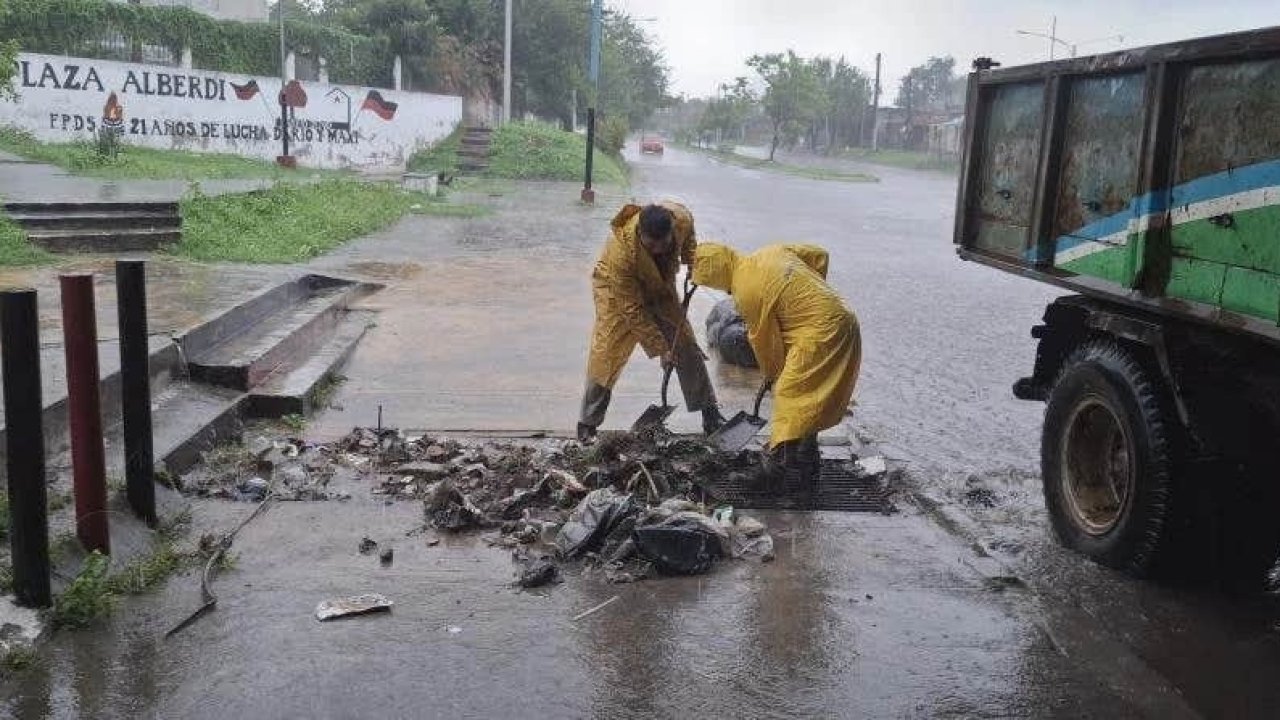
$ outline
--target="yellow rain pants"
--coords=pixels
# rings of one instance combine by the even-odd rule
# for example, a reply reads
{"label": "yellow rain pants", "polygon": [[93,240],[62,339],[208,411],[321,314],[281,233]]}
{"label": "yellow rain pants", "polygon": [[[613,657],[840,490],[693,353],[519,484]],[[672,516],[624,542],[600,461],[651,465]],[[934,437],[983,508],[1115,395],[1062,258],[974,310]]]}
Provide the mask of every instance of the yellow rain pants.
{"label": "yellow rain pants", "polygon": [[825,280],[828,263],[827,251],[812,245],[772,245],[745,256],[726,246],[706,242],[697,248],[692,275],[694,283],[731,293],[747,325],[748,337],[765,378],[772,380],[774,400],[770,447],[816,434],[839,423],[844,416],[856,386],[861,360],[861,338],[857,318]]}
{"label": "yellow rain pants", "polygon": [[596,316],[592,334],[587,372],[589,381],[605,388],[612,388],[638,342],[649,357],[656,357],[672,349],[656,320],[661,317],[668,326],[678,328],[680,344],[697,343],[692,329],[684,318],[675,280],[680,263],[689,264],[693,259],[696,241],[692,215],[684,205],[663,201],[663,206],[673,211],[674,246],[668,254],[656,259],[641,245],[637,231],[641,206],[633,204],[625,205],[611,222],[611,234],[593,270],[592,282]]}

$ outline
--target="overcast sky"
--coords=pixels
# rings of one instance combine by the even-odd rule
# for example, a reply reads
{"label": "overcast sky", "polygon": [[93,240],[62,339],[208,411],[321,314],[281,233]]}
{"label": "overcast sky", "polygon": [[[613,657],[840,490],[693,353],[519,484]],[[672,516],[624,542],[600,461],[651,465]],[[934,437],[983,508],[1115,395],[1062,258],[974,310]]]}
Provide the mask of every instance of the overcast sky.
{"label": "overcast sky", "polygon": [[604,0],[607,7],[654,20],[641,25],[659,40],[672,71],[673,92],[696,96],[711,95],[718,83],[749,73],[743,61],[753,53],[782,51],[790,47],[803,55],[844,56],[871,75],[876,51],[884,54],[884,105],[893,102],[899,79],[906,70],[933,55],[954,55],[958,70],[967,71],[972,58],[987,54],[1008,65],[1047,60],[1049,40],[1016,35],[1016,29],[1048,33],[1052,16],[1057,15],[1058,37],[1078,45],[1081,56],[1121,48],[1120,42],[1085,42],[1106,36],[1123,35],[1125,48],[1280,24],[1280,0],[945,0]]}

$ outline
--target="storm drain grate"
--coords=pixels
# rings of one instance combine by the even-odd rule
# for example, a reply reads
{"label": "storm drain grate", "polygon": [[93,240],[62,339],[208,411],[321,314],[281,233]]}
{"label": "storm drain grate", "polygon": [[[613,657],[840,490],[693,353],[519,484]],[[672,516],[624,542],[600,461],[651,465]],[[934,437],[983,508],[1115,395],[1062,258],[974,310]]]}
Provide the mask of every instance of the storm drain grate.
{"label": "storm drain grate", "polygon": [[770,492],[749,487],[747,478],[741,474],[734,474],[709,486],[708,490],[718,502],[748,509],[804,509],[888,514],[898,511],[892,500],[893,490],[887,486],[885,475],[862,476],[855,472],[853,464],[849,461],[828,459],[822,461],[815,491],[810,498],[806,492],[808,485],[798,473],[788,474],[781,492]]}

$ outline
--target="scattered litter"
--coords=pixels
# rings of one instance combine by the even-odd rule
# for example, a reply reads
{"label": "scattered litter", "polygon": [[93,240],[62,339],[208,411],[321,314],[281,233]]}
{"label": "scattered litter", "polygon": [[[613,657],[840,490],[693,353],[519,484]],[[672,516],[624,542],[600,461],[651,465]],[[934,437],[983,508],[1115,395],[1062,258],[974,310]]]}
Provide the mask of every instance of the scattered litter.
{"label": "scattered litter", "polygon": [[426,539],[427,546],[432,547],[439,545],[441,539],[437,536],[433,536]]}
{"label": "scattered litter", "polygon": [[615,595],[609,599],[573,617],[572,620],[576,622],[597,612],[618,600],[620,596]]}
{"label": "scattered litter", "polygon": [[651,560],[659,571],[670,574],[688,575],[706,573],[715,560],[727,556],[728,534],[710,518],[690,511],[682,511],[656,524],[638,527],[635,532],[637,549],[642,555]]}
{"label": "scattered litter", "polygon": [[315,613],[317,620],[324,621],[344,617],[379,612],[389,612],[393,604],[385,595],[371,593],[345,598],[321,601],[317,606]]}
{"label": "scattered litter", "polygon": [[712,515],[713,520],[720,526],[726,528],[732,527],[734,523],[734,510],[732,506],[724,506],[716,508]]}
{"label": "scattered litter", "polygon": [[461,627],[455,625],[451,625],[446,628],[447,633],[455,635],[459,634],[463,631]]}
{"label": "scattered litter", "polygon": [[381,552],[379,557],[380,563],[383,567],[388,567],[392,565],[394,556],[394,551],[392,547],[387,547]]}
{"label": "scattered litter", "polygon": [[359,553],[365,555],[369,554],[378,549],[378,543],[367,536],[362,538],[359,545]]}
{"label": "scattered litter", "polygon": [[858,459],[854,465],[858,473],[863,476],[876,476],[885,474],[888,471],[886,458],[882,456],[872,456]]}

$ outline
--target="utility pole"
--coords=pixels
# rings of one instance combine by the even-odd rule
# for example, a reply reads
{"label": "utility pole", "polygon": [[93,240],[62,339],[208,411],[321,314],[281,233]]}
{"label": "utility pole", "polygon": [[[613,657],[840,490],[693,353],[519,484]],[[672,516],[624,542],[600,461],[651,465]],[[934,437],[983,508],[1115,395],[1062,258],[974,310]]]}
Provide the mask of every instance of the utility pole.
{"label": "utility pole", "polygon": [[512,0],[505,0],[505,26],[504,59],[503,100],[502,113],[502,120],[503,124],[509,123],[511,116],[511,109],[512,68],[511,64],[512,44],[512,23],[513,17]]}
{"label": "utility pole", "polygon": [[594,192],[592,188],[592,179],[596,114],[596,106],[599,102],[600,89],[599,80],[603,14],[603,0],[592,0],[590,36],[590,52],[588,66],[588,76],[593,88],[593,96],[588,108],[587,125],[587,139],[584,187],[580,194],[583,203],[594,203]]}
{"label": "utility pole", "polygon": [[876,65],[872,107],[871,112],[871,146],[872,152],[878,151],[878,129],[877,120],[878,108],[881,92],[881,79],[882,57],[881,53],[876,53]]}
{"label": "utility pole", "polygon": [[284,6],[284,0],[277,0],[277,10],[279,22],[280,59],[281,85],[279,99],[281,112],[280,125],[282,144],[282,154],[278,160],[278,164],[288,167],[292,167],[290,155],[289,141],[288,110],[285,91],[288,81],[286,46],[285,41]]}
{"label": "utility pole", "polygon": [[1055,51],[1057,42],[1056,29],[1057,22],[1056,15],[1053,15],[1051,19],[1050,39],[1050,49],[1049,58],[1051,62],[1055,57]]}

